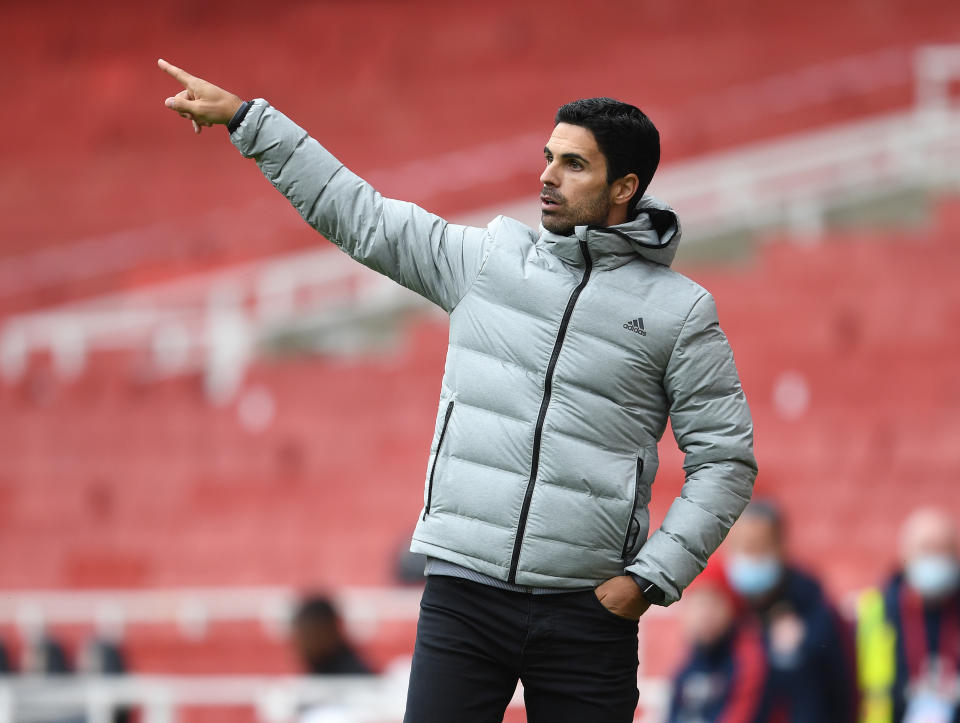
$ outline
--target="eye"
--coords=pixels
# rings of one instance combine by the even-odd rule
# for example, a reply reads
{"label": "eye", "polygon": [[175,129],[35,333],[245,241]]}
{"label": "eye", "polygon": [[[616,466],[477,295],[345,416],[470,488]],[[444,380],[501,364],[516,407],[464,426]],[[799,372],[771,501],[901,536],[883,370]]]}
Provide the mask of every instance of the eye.
{"label": "eye", "polygon": [[582,166],[580,162],[576,160],[571,160],[569,164],[572,169],[577,170],[581,170]]}

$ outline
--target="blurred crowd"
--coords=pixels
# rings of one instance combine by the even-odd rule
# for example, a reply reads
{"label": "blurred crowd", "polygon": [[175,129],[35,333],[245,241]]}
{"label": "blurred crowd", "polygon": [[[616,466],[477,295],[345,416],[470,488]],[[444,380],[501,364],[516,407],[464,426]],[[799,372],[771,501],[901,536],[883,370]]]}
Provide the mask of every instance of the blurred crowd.
{"label": "blurred crowd", "polygon": [[945,723],[960,723],[958,664],[960,660],[960,573],[956,525],[950,516],[938,509],[918,509],[905,520],[900,535],[900,567],[883,585],[860,594],[854,615],[841,616],[815,577],[792,562],[787,553],[785,522],[778,508],[768,501],[751,502],[718,554],[685,594],[680,609],[690,652],[673,680],[668,723]]}
{"label": "blurred crowd", "polygon": [[121,646],[116,642],[105,637],[93,636],[87,641],[79,652],[74,665],[61,642],[46,631],[38,628],[28,635],[19,667],[15,665],[12,656],[0,640],[0,676],[18,673],[34,676],[67,675],[74,673],[89,675],[119,675],[127,672],[127,664]]}

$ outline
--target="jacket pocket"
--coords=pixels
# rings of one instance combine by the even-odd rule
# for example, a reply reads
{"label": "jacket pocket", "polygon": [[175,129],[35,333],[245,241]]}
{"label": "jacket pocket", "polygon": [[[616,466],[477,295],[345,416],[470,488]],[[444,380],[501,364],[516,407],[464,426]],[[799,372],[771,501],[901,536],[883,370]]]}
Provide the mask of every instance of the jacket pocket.
{"label": "jacket pocket", "polygon": [[638,507],[640,499],[640,492],[641,480],[644,468],[644,462],[642,456],[638,453],[635,471],[635,480],[633,501],[622,548],[621,554],[621,558],[626,560],[629,553],[635,547],[639,537],[641,524],[637,516]]}
{"label": "jacket pocket", "polygon": [[434,458],[432,462],[428,479],[427,493],[427,497],[423,515],[424,520],[431,510],[435,471],[449,423],[455,404],[454,400],[450,400],[447,406],[436,449],[434,453]]}

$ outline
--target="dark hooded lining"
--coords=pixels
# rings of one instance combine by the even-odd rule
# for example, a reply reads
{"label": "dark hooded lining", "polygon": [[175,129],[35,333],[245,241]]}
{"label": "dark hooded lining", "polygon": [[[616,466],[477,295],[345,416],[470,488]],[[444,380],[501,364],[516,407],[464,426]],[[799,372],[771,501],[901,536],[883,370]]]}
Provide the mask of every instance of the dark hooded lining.
{"label": "dark hooded lining", "polygon": [[675,225],[675,217],[674,213],[660,209],[648,208],[646,212],[654,229],[659,237],[663,238],[672,230]]}

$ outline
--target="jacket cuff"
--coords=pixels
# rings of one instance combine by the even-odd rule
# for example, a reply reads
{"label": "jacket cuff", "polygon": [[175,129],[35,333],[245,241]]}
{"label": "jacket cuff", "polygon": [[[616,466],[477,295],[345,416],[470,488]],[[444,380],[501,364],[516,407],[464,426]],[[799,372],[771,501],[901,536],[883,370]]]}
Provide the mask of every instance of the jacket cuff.
{"label": "jacket cuff", "polygon": [[627,573],[644,579],[656,585],[665,595],[663,605],[669,605],[680,599],[683,590],[692,579],[686,579],[686,574],[691,568],[695,568],[698,574],[702,567],[689,551],[660,529],[648,539],[634,563],[626,568]]}
{"label": "jacket cuff", "polygon": [[667,604],[678,600],[682,592],[705,567],[707,559],[721,543],[728,527],[710,512],[680,496],[671,504],[661,526],[642,547],[633,563],[626,570],[650,581],[666,593]]}
{"label": "jacket cuff", "polygon": [[251,105],[251,101],[244,101],[240,106],[227,124],[227,130],[231,134],[237,130],[247,113]]}
{"label": "jacket cuff", "polygon": [[258,98],[247,102],[247,107],[242,118],[236,128],[232,128],[233,119],[231,120],[230,133],[230,140],[243,156],[248,158],[252,156],[259,125],[259,120],[265,109],[269,107],[269,103],[264,99]]}

